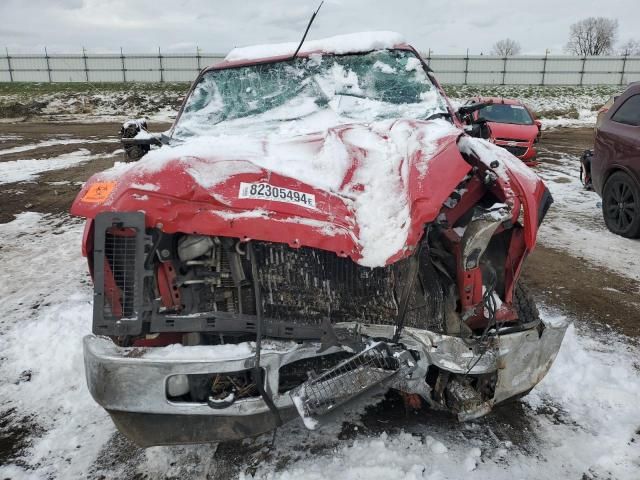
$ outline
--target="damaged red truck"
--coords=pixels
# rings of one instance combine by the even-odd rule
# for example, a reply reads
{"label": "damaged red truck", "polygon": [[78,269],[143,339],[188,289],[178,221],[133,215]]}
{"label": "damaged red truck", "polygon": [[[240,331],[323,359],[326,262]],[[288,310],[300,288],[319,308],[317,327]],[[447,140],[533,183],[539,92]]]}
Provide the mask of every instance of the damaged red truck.
{"label": "damaged red truck", "polygon": [[119,164],[89,179],[72,206],[72,214],[87,218],[83,244],[95,286],[93,334],[83,340],[88,389],[124,434],[141,446],[222,441],[254,436],[301,415],[309,429],[330,418],[335,410],[376,387],[391,388],[420,397],[432,408],[450,411],[462,420],[485,415],[493,406],[526,394],[543,378],[558,352],[566,327],[541,320],[533,300],[518,279],[524,261],[535,246],[537,231],[552,200],[543,182],[508,151],[468,135],[433,74],[417,52],[394,33],[377,32],[306,42],[296,57],[294,44],[235,49],[224,62],[203,70],[194,83],[170,132],[157,137],[143,131],[128,143],[162,143],[137,162]]}

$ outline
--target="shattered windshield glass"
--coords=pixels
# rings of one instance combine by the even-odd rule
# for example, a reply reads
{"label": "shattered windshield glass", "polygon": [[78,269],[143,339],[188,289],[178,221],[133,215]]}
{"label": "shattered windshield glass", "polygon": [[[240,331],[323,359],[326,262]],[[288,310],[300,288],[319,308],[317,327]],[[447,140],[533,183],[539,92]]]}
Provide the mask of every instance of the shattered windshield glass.
{"label": "shattered windshield glass", "polygon": [[412,52],[401,50],[382,50],[369,53],[337,56],[331,55],[313,55],[307,58],[206,72],[194,89],[176,126],[173,136],[180,137],[217,134],[229,129],[255,128],[284,129],[285,124],[288,131],[321,129],[338,124],[358,121],[369,122],[377,120],[399,118],[427,119],[448,114],[446,103],[427,75],[420,60]]}

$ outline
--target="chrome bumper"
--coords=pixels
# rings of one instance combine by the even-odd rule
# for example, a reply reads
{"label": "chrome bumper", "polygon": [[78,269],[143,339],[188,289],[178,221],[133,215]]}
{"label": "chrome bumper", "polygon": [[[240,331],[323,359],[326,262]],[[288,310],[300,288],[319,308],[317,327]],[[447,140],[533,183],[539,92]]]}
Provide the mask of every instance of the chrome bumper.
{"label": "chrome bumper", "polygon": [[[263,399],[258,397],[238,400],[226,408],[213,409],[205,403],[172,403],[166,396],[166,383],[169,376],[179,374],[205,374],[244,371],[254,367],[254,352],[233,356],[221,356],[214,346],[183,347],[185,355],[163,358],[156,355],[144,356],[157,348],[121,348],[106,338],[89,335],[84,338],[84,356],[88,388],[96,402],[109,412],[120,430],[141,446],[183,443],[196,443],[232,440],[260,434],[275,427],[275,421]],[[396,380],[392,386],[428,398],[431,390],[425,381],[427,368],[432,365],[453,373],[479,374],[497,372],[498,378],[494,397],[478,415],[490,410],[493,405],[527,392],[543,378],[556,356],[568,324],[547,324],[540,334],[538,328],[494,337],[492,349],[481,353],[469,340],[406,327],[400,342],[418,354],[419,359],[411,374]],[[314,342],[298,343],[271,340],[264,342],[261,354],[261,366],[265,372],[265,387],[285,421],[295,417],[293,402],[287,393],[279,394],[279,369],[286,364],[318,355],[319,344]],[[363,335],[392,337],[392,326],[366,326],[362,328]],[[340,351],[336,346],[322,354]]]}
{"label": "chrome bumper", "polygon": [[[183,347],[185,350],[198,349],[202,354],[195,360],[191,352],[183,357],[176,356],[165,359],[155,357],[145,358],[145,354],[158,348],[119,348],[108,338],[89,335],[84,338],[84,356],[86,373],[89,390],[96,401],[107,410],[161,414],[196,415],[244,415],[269,411],[261,397],[238,400],[233,405],[221,410],[211,408],[205,403],[179,403],[169,401],[166,394],[166,381],[169,376],[180,374],[198,374],[235,372],[252,369],[255,365],[254,353],[229,358],[221,357],[216,352],[216,346]],[[288,395],[278,395],[279,367],[295,361],[316,356],[320,345],[315,343],[299,344],[288,342],[266,342],[261,352],[261,366],[265,372],[265,388],[278,408],[292,407],[292,402]],[[326,351],[331,354],[337,349]]]}

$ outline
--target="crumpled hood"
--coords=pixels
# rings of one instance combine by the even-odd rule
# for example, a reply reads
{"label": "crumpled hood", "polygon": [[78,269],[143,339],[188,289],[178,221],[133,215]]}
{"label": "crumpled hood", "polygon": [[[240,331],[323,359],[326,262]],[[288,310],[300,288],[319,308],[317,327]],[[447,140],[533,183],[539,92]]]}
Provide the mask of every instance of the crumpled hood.
{"label": "crumpled hood", "polygon": [[[275,137],[222,136],[196,138],[175,147],[165,147],[151,152],[136,164],[118,164],[111,169],[93,176],[82,189],[72,207],[71,214],[91,218],[103,211],[145,211],[148,227],[158,227],[167,232],[199,233],[287,243],[293,246],[307,246],[329,250],[370,267],[388,264],[410,253],[422,234],[424,224],[434,220],[446,199],[471,168],[461,156],[455,141],[461,131],[443,120],[427,121],[402,120],[337,126],[323,132],[289,138]],[[260,188],[271,193],[268,198],[257,195]]]}

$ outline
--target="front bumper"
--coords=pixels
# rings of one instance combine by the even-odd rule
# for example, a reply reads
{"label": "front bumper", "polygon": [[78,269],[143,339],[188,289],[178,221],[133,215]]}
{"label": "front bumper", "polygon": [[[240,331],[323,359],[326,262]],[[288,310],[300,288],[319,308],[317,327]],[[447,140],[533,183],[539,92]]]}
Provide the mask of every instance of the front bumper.
{"label": "front bumper", "polygon": [[[138,445],[144,446],[228,441],[254,436],[276,428],[276,421],[261,397],[240,399],[225,408],[214,409],[205,403],[170,402],[166,393],[167,378],[172,375],[235,372],[252,369],[255,361],[253,352],[223,357],[216,352],[216,347],[182,347],[183,355],[159,355],[157,348],[135,349],[118,347],[107,338],[90,335],[84,338],[84,359],[89,390],[96,401],[109,412],[118,428]],[[559,350],[567,325],[546,323],[543,330],[537,328],[501,335],[493,339],[491,349],[483,353],[468,340],[406,327],[400,343],[418,354],[416,369],[391,386],[410,393],[418,393],[429,402],[431,389],[425,381],[427,369],[431,364],[451,373],[472,375],[497,372],[497,381],[494,397],[475,412],[464,412],[459,418],[470,418],[487,412],[496,404],[528,392],[544,377]],[[300,343],[279,341],[265,341],[261,355],[261,366],[265,372],[265,390],[270,393],[283,421],[295,418],[296,412],[288,392],[279,393],[280,367],[301,359],[318,356],[319,343],[313,342]],[[393,336],[392,326],[364,326],[361,333],[372,337]],[[340,351],[338,346],[324,351],[323,355]]]}
{"label": "front bumper", "polygon": [[509,151],[515,156],[520,159],[524,162],[534,162],[537,156],[537,151],[534,145],[529,143],[497,140],[494,143],[498,146],[502,147]]}

